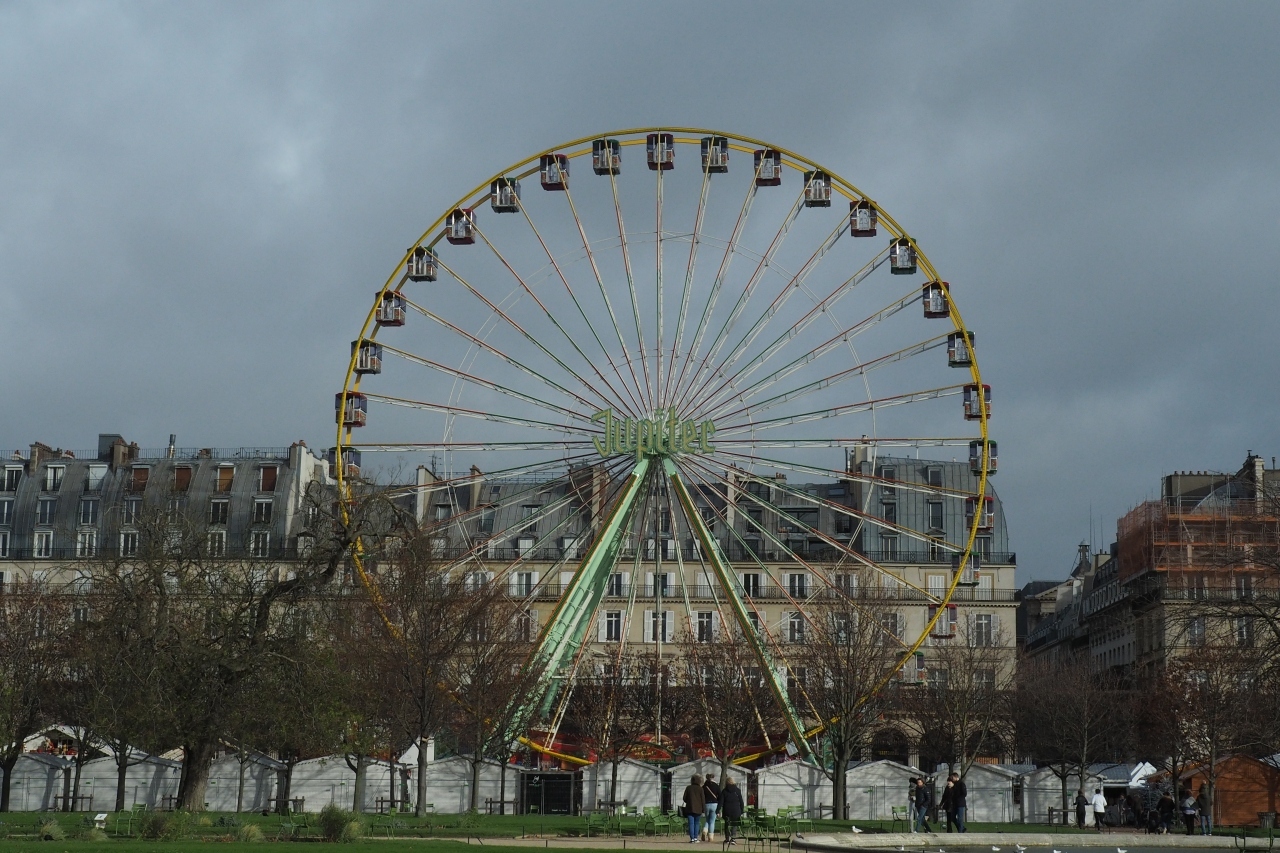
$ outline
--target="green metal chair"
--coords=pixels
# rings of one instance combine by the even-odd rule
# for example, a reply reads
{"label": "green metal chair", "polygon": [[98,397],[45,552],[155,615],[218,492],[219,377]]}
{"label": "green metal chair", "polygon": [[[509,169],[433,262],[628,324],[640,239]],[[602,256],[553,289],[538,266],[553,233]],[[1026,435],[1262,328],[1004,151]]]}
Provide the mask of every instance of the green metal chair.
{"label": "green metal chair", "polygon": [[670,837],[672,830],[672,822],[670,816],[662,813],[660,807],[645,807],[643,811],[643,820],[646,830],[652,830],[654,836],[662,834]]}
{"label": "green metal chair", "polygon": [[897,831],[897,827],[901,824],[903,832],[909,830],[909,821],[908,806],[891,806],[891,831]]}

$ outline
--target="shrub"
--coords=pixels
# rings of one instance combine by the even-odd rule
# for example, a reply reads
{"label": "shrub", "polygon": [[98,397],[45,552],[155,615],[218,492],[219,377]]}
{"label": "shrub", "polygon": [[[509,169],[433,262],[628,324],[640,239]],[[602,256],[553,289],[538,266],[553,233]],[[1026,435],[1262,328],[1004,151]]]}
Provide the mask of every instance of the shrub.
{"label": "shrub", "polygon": [[81,834],[81,839],[85,841],[94,842],[102,842],[107,841],[109,837],[106,832],[101,829],[95,828],[90,828]]}
{"label": "shrub", "polygon": [[257,824],[250,823],[240,826],[236,833],[236,838],[238,842],[251,843],[262,842],[264,838],[263,832]]}
{"label": "shrub", "polygon": [[55,819],[46,819],[39,824],[38,835],[40,839],[48,841],[61,841],[65,839],[65,832],[58,821]]}
{"label": "shrub", "polygon": [[343,843],[351,843],[360,840],[365,834],[364,823],[358,819],[353,819],[344,826],[338,840]]}
{"label": "shrub", "polygon": [[323,837],[329,841],[340,841],[347,825],[356,819],[354,813],[343,809],[331,803],[323,808],[319,815],[319,824]]}
{"label": "shrub", "polygon": [[180,840],[190,836],[193,822],[193,817],[190,812],[182,811],[176,811],[171,813],[151,812],[145,812],[141,817],[139,832],[140,837],[150,840]]}

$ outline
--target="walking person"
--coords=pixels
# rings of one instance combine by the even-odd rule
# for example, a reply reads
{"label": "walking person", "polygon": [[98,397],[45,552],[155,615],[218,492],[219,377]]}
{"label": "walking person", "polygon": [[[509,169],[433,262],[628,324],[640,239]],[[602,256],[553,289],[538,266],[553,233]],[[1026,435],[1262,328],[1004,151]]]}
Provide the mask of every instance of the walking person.
{"label": "walking person", "polygon": [[705,801],[703,783],[704,781],[702,775],[694,774],[691,779],[690,783],[683,792],[683,805],[688,827],[688,831],[691,843],[698,843],[700,826],[705,807]]}
{"label": "walking person", "polygon": [[743,815],[745,811],[745,805],[741,790],[730,774],[726,774],[726,778],[720,796],[720,811],[725,821],[725,836],[728,844],[733,845],[737,843],[737,832]]}
{"label": "walking person", "polygon": [[952,773],[950,779],[953,784],[953,806],[955,814],[955,822],[959,833],[967,833],[966,817],[967,811],[967,785],[958,773]]}
{"label": "walking person", "polygon": [[703,786],[705,803],[704,810],[704,827],[706,831],[706,840],[715,841],[714,831],[717,813],[720,804],[721,790],[715,780],[715,774],[708,772]]}
{"label": "walking person", "polygon": [[1106,809],[1108,804],[1101,788],[1097,788],[1091,800],[1094,815],[1095,827],[1100,833],[1104,830]]}
{"label": "walking person", "polygon": [[932,792],[925,784],[925,778],[917,778],[913,800],[916,811],[916,831],[923,832],[933,832],[928,822],[928,813],[933,804]]}
{"label": "walking person", "polygon": [[1083,789],[1078,789],[1077,794],[1074,800],[1076,823],[1078,829],[1085,829],[1086,811],[1089,805],[1089,799],[1085,797]]}
{"label": "walking person", "polygon": [[1198,808],[1196,798],[1192,796],[1190,790],[1184,790],[1181,802],[1181,809],[1186,830],[1185,834],[1188,836],[1195,834],[1195,829],[1197,822]]}
{"label": "walking person", "polygon": [[1159,819],[1159,830],[1160,834],[1165,834],[1169,832],[1173,825],[1176,809],[1176,805],[1170,792],[1166,791],[1162,795],[1156,807]]}
{"label": "walking person", "polygon": [[939,800],[939,808],[945,816],[946,832],[949,834],[953,832],[953,826],[955,822],[955,813],[953,801],[955,791],[954,787],[954,783],[949,777],[945,784],[944,789]]}
{"label": "walking person", "polygon": [[1199,818],[1199,824],[1200,834],[1207,836],[1212,834],[1212,830],[1213,826],[1210,797],[1206,784],[1201,784],[1196,800],[1197,807]]}

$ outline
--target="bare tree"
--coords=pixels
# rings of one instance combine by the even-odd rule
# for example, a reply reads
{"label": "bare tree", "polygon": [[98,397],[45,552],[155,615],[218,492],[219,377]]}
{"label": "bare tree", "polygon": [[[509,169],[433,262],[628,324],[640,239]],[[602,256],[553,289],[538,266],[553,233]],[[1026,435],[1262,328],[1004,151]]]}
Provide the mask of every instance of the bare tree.
{"label": "bare tree", "polygon": [[927,681],[910,690],[900,691],[900,709],[922,742],[922,752],[928,751],[950,765],[952,770],[964,776],[985,747],[994,742],[1007,743],[1012,729],[1011,693],[1014,673],[1009,664],[1009,642],[1000,632],[990,637],[977,633],[967,621],[959,627],[958,637],[933,640],[928,652]]}
{"label": "bare tree", "polygon": [[860,758],[881,715],[891,706],[893,685],[889,683],[904,649],[899,636],[899,616],[886,601],[868,591],[852,597],[844,594],[818,602],[810,608],[811,620],[805,625],[804,646],[794,658],[804,666],[801,672],[793,671],[797,707],[808,707],[822,726],[829,761],[822,768],[833,784],[834,818],[848,819],[848,800],[845,788],[846,772],[850,762]]}
{"label": "bare tree", "polygon": [[574,681],[566,719],[582,745],[598,765],[608,764],[612,768],[609,799],[616,802],[619,765],[652,731],[639,698],[648,688],[645,669],[636,666],[635,661],[622,654],[594,664],[594,670],[580,675]]}
{"label": "bare tree", "polygon": [[0,812],[9,811],[13,769],[22,753],[26,740],[48,722],[53,698],[63,686],[69,662],[72,613],[69,597],[60,590],[53,590],[45,582],[19,580],[0,593],[0,768],[4,774],[0,786]]}

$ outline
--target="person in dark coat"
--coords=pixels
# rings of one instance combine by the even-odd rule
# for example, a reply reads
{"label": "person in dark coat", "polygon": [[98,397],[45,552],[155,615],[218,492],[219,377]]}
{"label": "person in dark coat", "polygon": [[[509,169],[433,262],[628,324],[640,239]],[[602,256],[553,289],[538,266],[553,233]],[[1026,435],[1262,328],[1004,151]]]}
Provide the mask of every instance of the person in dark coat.
{"label": "person in dark coat", "polygon": [[916,810],[916,831],[929,832],[933,831],[929,825],[928,820],[929,810],[933,804],[932,792],[925,784],[925,778],[916,778],[916,787],[913,793],[913,803]]}
{"label": "person in dark coat", "polygon": [[725,826],[725,836],[729,845],[737,844],[737,831],[745,810],[745,805],[740,787],[736,783],[731,775],[726,774],[724,785],[721,791],[720,811],[724,818]]}
{"label": "person in dark coat", "polygon": [[954,784],[952,780],[948,779],[945,784],[944,789],[939,800],[939,808],[945,816],[946,829],[947,833],[952,833],[955,820],[954,799]]}
{"label": "person in dark coat", "polygon": [[705,819],[703,829],[705,830],[706,840],[715,841],[714,833],[717,813],[720,804],[721,790],[716,782],[714,773],[707,773],[703,786],[705,805],[704,809]]}
{"label": "person in dark coat", "polygon": [[1085,829],[1086,811],[1091,801],[1085,795],[1082,789],[1078,789],[1077,794],[1074,800],[1076,823],[1078,829]]}
{"label": "person in dark coat", "polygon": [[967,808],[967,785],[958,773],[951,773],[950,778],[953,788],[952,801],[956,826],[959,833],[967,832],[966,818]]}
{"label": "person in dark coat", "polygon": [[684,810],[688,825],[688,830],[691,843],[698,843],[700,824],[705,808],[705,802],[702,775],[696,774],[692,776],[690,784],[685,788],[683,795]]}
{"label": "person in dark coat", "polygon": [[1160,834],[1167,834],[1174,825],[1177,807],[1170,792],[1165,791],[1157,804],[1156,811],[1158,812],[1160,825]]}

